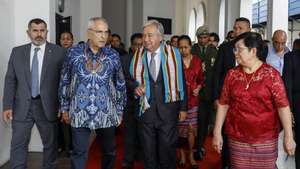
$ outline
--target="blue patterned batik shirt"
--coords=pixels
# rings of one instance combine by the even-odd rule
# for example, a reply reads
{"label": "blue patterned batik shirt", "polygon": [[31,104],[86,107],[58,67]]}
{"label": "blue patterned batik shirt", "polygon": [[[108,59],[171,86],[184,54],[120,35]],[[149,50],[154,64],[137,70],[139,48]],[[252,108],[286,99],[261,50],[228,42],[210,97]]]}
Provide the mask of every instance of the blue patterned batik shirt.
{"label": "blue patterned batik shirt", "polygon": [[87,43],[77,45],[69,49],[63,66],[60,83],[59,91],[60,107],[60,111],[69,113],[71,120],[71,126],[76,128],[81,127],[93,129],[106,128],[119,125],[121,121],[124,107],[126,102],[126,92],[125,81],[120,61],[119,54],[114,49],[107,47],[101,48],[96,55],[94,54]]}

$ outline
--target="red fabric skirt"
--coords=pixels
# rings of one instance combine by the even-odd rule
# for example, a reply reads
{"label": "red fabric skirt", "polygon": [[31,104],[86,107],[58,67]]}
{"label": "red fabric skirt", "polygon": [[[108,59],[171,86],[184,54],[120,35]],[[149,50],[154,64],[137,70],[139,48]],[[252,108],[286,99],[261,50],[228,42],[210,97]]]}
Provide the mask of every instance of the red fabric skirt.
{"label": "red fabric skirt", "polygon": [[228,140],[230,155],[231,169],[275,169],[276,167],[276,162],[278,154],[278,139],[274,140],[266,141],[265,143],[253,144],[244,143],[229,139],[229,142]]}

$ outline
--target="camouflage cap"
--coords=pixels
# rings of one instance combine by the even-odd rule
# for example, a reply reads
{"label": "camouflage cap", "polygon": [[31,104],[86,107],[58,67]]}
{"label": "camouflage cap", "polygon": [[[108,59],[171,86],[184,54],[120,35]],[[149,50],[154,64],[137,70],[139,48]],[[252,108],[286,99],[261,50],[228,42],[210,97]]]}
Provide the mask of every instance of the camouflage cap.
{"label": "camouflage cap", "polygon": [[196,36],[205,35],[209,35],[209,32],[206,26],[201,26],[197,29],[196,34]]}

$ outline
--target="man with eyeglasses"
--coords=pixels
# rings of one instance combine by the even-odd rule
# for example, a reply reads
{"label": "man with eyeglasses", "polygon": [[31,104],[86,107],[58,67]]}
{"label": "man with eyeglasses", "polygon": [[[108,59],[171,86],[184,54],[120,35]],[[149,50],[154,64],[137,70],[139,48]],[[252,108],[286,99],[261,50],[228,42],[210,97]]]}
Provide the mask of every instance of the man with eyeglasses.
{"label": "man with eyeglasses", "polygon": [[88,156],[88,147],[91,130],[94,130],[101,140],[102,162],[102,169],[115,169],[116,146],[115,141],[115,127],[121,124],[123,111],[126,100],[126,92],[125,81],[119,56],[117,52],[111,48],[105,46],[109,34],[108,29],[108,24],[105,19],[98,17],[94,17],[89,20],[87,33],[88,39],[87,43],[79,44],[69,49],[62,69],[59,92],[60,106],[60,111],[64,122],[71,123],[72,128],[73,150],[71,157],[72,169],[81,169],[85,168],[85,164]]}

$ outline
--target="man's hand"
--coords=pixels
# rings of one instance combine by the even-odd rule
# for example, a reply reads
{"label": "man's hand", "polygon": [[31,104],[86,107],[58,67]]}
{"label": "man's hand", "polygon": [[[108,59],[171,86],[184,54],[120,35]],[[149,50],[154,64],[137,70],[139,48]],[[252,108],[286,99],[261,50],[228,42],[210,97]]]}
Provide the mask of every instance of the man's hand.
{"label": "man's hand", "polygon": [[67,124],[70,124],[71,121],[69,116],[69,112],[62,112],[60,113],[61,115],[61,122],[63,122]]}
{"label": "man's hand", "polygon": [[199,94],[200,89],[202,88],[201,85],[197,85],[199,86],[193,90],[193,94],[194,96],[198,96]]}
{"label": "man's hand", "polygon": [[7,123],[9,123],[13,118],[13,113],[12,109],[8,109],[10,110],[5,110],[3,113],[3,120]]}
{"label": "man's hand", "polygon": [[185,120],[186,118],[187,113],[184,111],[180,111],[179,114],[179,121],[181,122]]}
{"label": "man's hand", "polygon": [[136,87],[134,91],[135,95],[141,97],[139,96],[143,96],[145,93],[145,86],[141,85],[137,87]]}
{"label": "man's hand", "polygon": [[119,127],[122,123],[123,117],[120,117],[117,127]]}
{"label": "man's hand", "polygon": [[214,106],[216,110],[219,104],[219,100],[218,99],[214,101]]}

